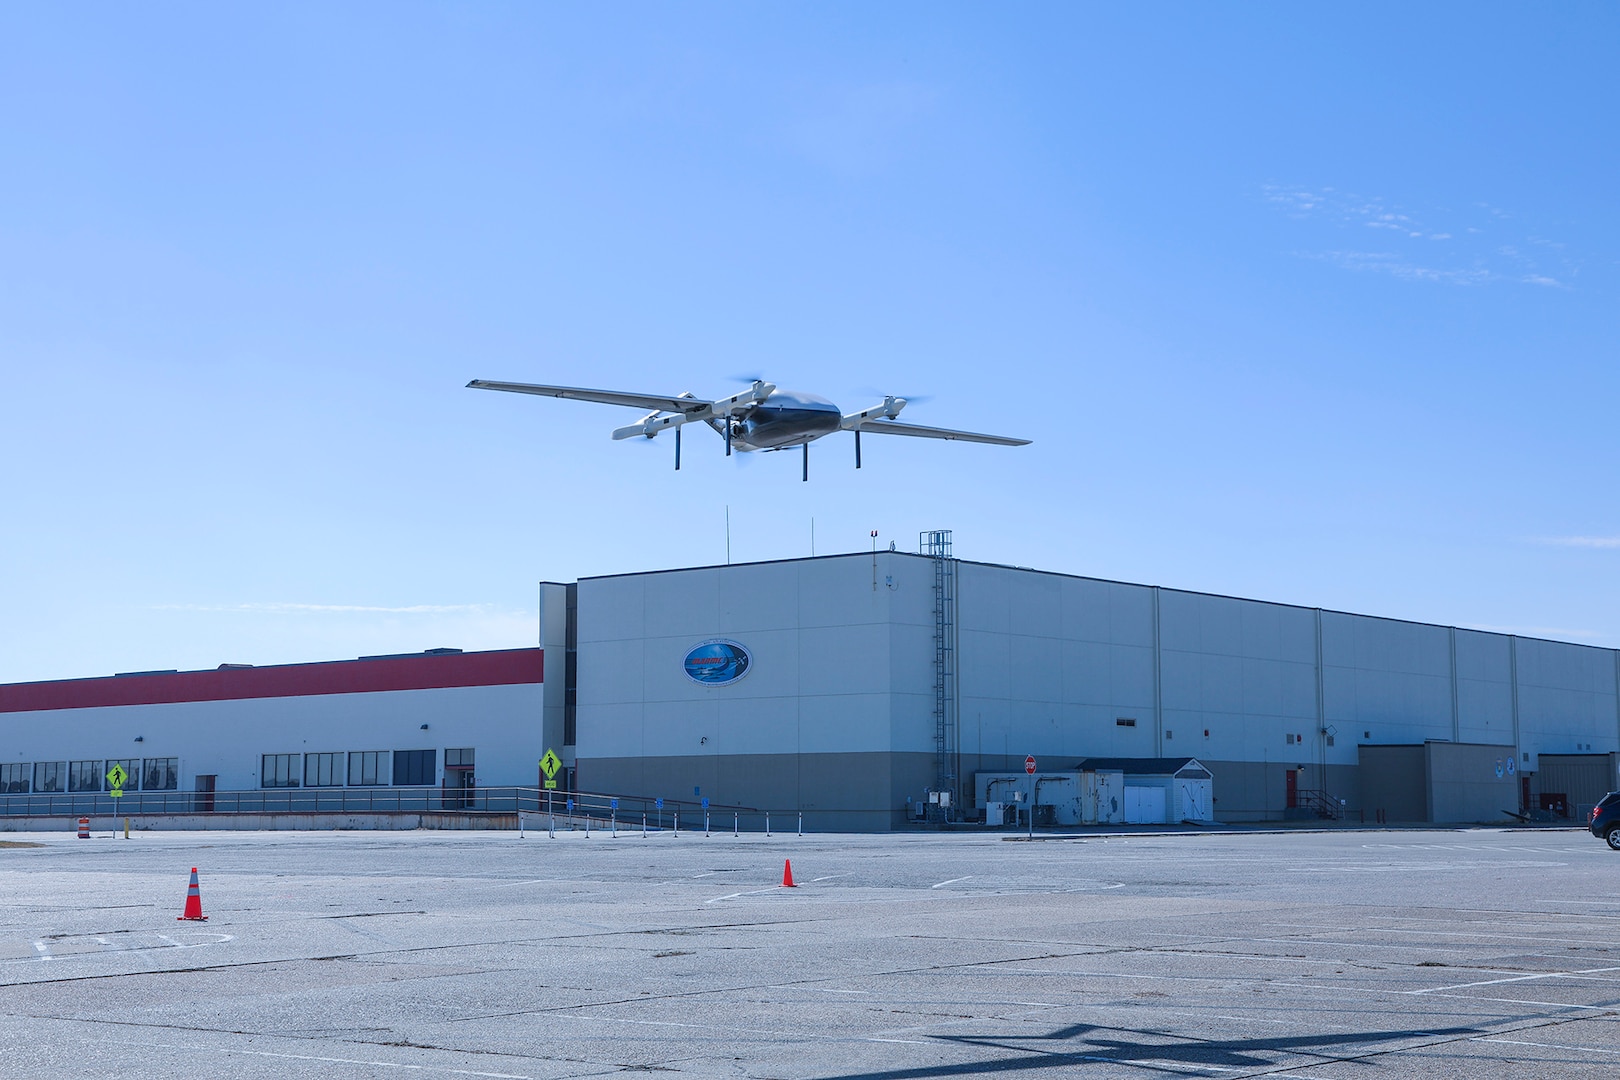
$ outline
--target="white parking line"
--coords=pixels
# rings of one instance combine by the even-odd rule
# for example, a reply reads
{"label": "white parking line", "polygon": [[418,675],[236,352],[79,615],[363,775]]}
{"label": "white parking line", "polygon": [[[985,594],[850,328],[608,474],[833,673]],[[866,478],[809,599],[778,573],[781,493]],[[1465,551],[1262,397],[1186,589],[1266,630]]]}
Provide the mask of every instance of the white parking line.
{"label": "white parking line", "polygon": [[295,1054],[197,1045],[124,1042],[123,1045],[233,1055],[252,1056],[284,1060],[353,1065],[374,1068],[387,1068],[486,1078],[493,1080],[536,1080],[530,1074],[508,1074],[412,1063]]}
{"label": "white parking line", "polygon": [[1486,1042],[1570,1051],[1579,1051],[1602,1054],[1620,1054],[1620,1050],[1577,1046],[1507,1039],[1495,1037],[1478,1037],[1469,1041]]}
{"label": "white parking line", "polygon": [[[1552,978],[1582,978],[1607,973],[1620,972],[1620,967],[1605,967],[1601,968],[1541,973],[1424,989],[1413,990],[1404,992],[1414,995],[1453,991],[1483,986],[1541,980]],[[1611,982],[1615,980],[1589,980]]]}

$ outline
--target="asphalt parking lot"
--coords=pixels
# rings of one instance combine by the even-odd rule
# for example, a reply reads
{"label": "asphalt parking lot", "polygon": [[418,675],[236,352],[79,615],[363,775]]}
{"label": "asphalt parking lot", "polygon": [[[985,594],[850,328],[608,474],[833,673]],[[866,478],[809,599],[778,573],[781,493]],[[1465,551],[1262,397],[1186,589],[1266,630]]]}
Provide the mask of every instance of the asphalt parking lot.
{"label": "asphalt parking lot", "polygon": [[[119,839],[2,835],[42,846],[0,848],[0,1070],[7,1076],[580,1077],[651,1071],[695,1076],[893,1079],[987,1075],[1294,1077],[1328,1080],[1423,1076],[1610,1077],[1620,1074],[1620,858],[1584,832],[1491,830],[1144,836],[1016,841],[980,834],[841,836],[559,833],[150,833]],[[199,866],[206,923],[179,922],[190,866]],[[799,887],[778,887],[788,857]]]}

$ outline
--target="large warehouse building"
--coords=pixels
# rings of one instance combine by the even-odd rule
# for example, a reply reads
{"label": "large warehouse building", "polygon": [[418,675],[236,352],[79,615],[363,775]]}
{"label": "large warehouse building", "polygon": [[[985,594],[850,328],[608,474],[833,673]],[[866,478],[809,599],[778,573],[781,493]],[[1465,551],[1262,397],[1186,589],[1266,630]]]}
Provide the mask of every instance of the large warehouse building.
{"label": "large warehouse building", "polygon": [[1108,761],[1127,789],[1158,767],[1172,795],[1151,805],[1179,821],[1173,778],[1204,775],[1199,815],[1233,823],[1312,815],[1395,821],[1507,821],[1504,811],[1574,815],[1620,781],[1620,654],[1608,649],[957,560],[944,533],[929,533],[917,555],[892,551],[607,576],[541,586],[540,648],[494,653],[447,653],[284,667],[146,674],[0,687],[0,790],[31,797],[93,786],[114,760],[173,790],[390,787],[439,792],[500,785],[536,785],[536,759],[555,748],[561,788],[804,813],[807,828],[889,830],[917,820],[981,821],[981,774],[1022,775],[1027,756],[1039,763],[1030,783],[1081,784],[1082,761]]}

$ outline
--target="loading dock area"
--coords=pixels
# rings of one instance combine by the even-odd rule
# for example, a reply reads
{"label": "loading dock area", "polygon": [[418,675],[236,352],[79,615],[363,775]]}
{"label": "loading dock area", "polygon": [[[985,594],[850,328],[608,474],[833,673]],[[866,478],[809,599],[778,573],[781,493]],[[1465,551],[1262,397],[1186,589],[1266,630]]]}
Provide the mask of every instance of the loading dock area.
{"label": "loading dock area", "polygon": [[1370,809],[1369,820],[1397,823],[1487,823],[1507,821],[1520,805],[1519,769],[1514,746],[1431,741],[1414,745],[1360,746],[1361,804]]}

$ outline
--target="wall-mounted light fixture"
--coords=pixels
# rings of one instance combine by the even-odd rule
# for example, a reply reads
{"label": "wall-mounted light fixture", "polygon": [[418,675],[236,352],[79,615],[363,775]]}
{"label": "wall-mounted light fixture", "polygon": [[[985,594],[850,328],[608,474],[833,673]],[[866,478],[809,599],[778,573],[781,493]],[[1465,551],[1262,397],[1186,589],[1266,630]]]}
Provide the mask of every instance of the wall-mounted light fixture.
{"label": "wall-mounted light fixture", "polygon": [[139,743],[144,742],[144,736],[139,736],[139,735],[135,737],[134,742]]}
{"label": "wall-mounted light fixture", "polygon": [[420,725],[420,730],[428,730],[429,726],[426,722]]}

